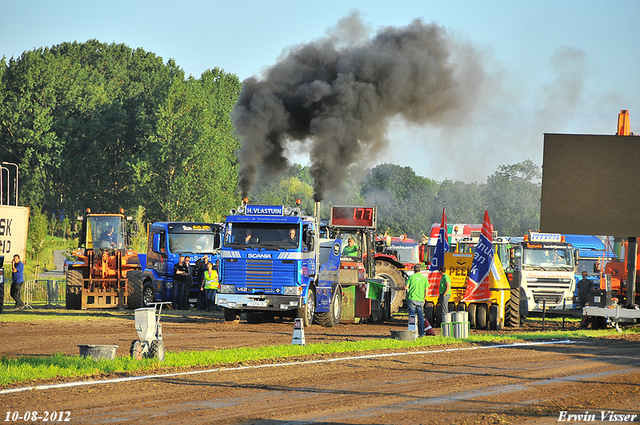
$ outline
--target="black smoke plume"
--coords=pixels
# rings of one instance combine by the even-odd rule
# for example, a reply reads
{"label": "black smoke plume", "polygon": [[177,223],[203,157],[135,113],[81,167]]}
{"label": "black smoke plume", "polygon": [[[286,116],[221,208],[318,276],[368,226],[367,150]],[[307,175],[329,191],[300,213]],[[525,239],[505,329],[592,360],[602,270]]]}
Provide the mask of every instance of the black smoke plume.
{"label": "black smoke plume", "polygon": [[268,176],[286,169],[289,163],[286,157],[288,143],[299,142],[310,154],[310,171],[314,179],[314,197],[316,201],[322,200],[326,191],[336,188],[344,179],[350,165],[363,164],[377,155],[388,143],[385,135],[390,120],[397,117],[417,124],[436,123],[447,113],[461,106],[466,91],[456,79],[456,69],[452,62],[452,43],[443,27],[417,19],[405,27],[385,27],[370,38],[358,15],[354,13],[340,21],[333,33],[322,39],[290,48],[277,63],[268,69],[262,79],[250,78],[243,81],[243,90],[232,114],[233,122],[242,146],[239,152],[240,172],[240,187],[243,197],[248,195],[259,173]]}

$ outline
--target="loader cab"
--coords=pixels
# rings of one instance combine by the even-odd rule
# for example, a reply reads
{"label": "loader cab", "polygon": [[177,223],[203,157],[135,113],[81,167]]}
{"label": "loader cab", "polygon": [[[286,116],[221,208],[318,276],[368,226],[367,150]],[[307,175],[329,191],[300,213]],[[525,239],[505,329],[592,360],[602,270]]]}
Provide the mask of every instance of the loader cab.
{"label": "loader cab", "polygon": [[127,242],[126,237],[126,224],[125,217],[121,215],[93,214],[88,214],[83,223],[82,237],[80,243],[85,245],[86,250],[91,250],[96,251],[100,250],[111,251],[125,251]]}

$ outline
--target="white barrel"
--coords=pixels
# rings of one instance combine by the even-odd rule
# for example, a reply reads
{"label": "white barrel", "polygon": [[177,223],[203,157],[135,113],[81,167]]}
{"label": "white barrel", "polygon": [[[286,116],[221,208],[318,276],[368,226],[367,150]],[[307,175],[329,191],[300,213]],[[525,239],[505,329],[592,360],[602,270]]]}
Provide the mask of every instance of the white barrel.
{"label": "white barrel", "polygon": [[453,336],[457,338],[468,338],[468,311],[457,311],[454,313],[454,317],[453,321],[455,322]]}
{"label": "white barrel", "polygon": [[451,327],[452,327],[451,323],[452,319],[452,313],[444,313],[442,316],[442,322],[441,326],[442,336],[451,336],[451,331],[452,333]]}

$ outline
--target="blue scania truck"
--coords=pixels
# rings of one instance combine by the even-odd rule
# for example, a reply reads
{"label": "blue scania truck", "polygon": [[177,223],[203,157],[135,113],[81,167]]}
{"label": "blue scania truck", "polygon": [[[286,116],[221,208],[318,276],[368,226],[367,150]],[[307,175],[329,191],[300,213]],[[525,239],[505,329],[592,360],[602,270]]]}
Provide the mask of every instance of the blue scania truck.
{"label": "blue scania truck", "polygon": [[318,212],[313,217],[303,215],[299,208],[289,208],[284,206],[252,205],[245,202],[226,217],[221,252],[221,288],[216,297],[216,304],[224,309],[225,321],[238,321],[243,311],[249,323],[272,320],[276,315],[302,318],[304,326],[309,326],[314,320],[324,326],[335,326],[340,322],[342,303],[342,292],[338,279],[342,240],[320,239]]}
{"label": "blue scania truck", "polygon": [[215,264],[220,258],[221,236],[222,225],[214,223],[188,222],[157,222],[150,225],[147,232],[148,236],[147,254],[138,254],[142,270],[128,272],[129,301],[135,308],[146,307],[152,302],[172,301],[173,291],[173,266],[179,262],[179,255],[190,256],[193,282],[189,292],[189,304],[193,305],[197,303],[200,285],[197,281],[197,268],[193,265],[203,256],[208,255],[211,262]]}

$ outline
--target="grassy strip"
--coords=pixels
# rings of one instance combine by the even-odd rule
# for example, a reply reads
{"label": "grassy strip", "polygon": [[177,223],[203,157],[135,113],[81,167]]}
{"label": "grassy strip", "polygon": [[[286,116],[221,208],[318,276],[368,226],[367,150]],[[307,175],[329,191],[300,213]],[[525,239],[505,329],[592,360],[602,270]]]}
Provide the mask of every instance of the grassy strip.
{"label": "grassy strip", "polygon": [[[523,340],[529,341],[537,340],[587,338],[618,334],[615,330],[582,330],[580,331],[563,331],[523,333],[504,335],[474,335],[462,340],[441,336],[422,338],[412,341],[389,339],[310,344],[305,346],[287,345],[203,351],[179,352],[168,352],[163,363],[150,359],[137,361],[128,356],[117,357],[114,361],[96,361],[92,359],[58,354],[52,356],[11,358],[1,357],[0,362],[0,385],[5,386],[27,381],[71,377],[88,377],[110,373],[127,374],[148,371],[160,371],[171,368],[183,368],[230,364],[290,358],[318,354],[335,354],[364,352],[377,350],[421,348],[437,345],[454,345],[462,343],[496,343]],[[635,333],[640,332],[639,328],[630,328],[623,333]]]}

